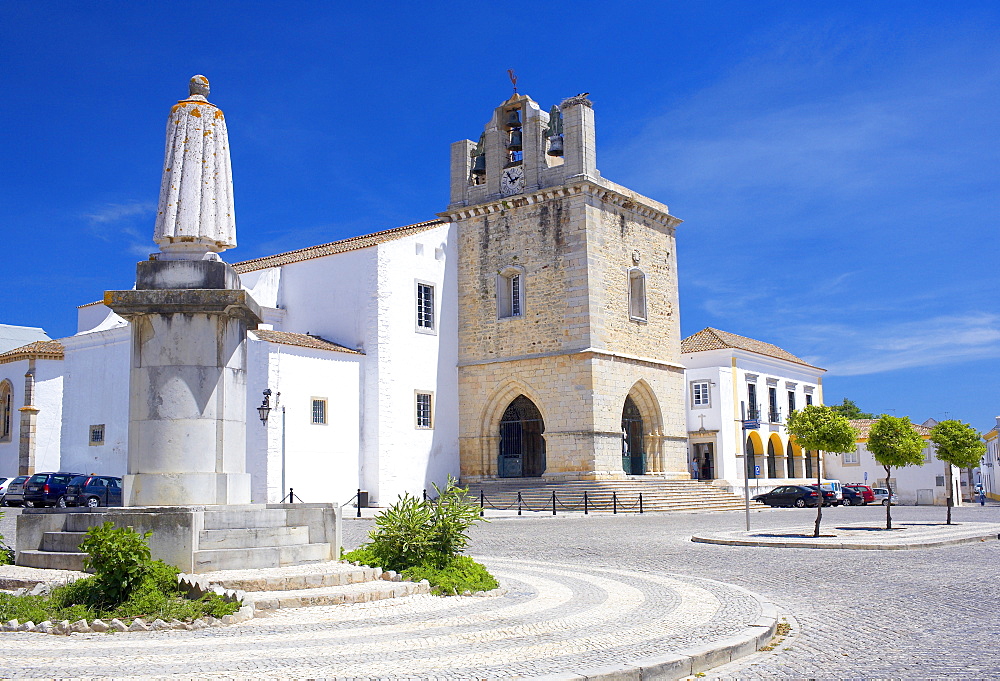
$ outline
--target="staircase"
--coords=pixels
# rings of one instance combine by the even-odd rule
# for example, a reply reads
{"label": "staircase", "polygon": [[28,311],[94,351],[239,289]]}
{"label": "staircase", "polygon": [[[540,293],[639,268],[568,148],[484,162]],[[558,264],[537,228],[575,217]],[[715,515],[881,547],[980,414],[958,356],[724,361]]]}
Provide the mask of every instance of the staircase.
{"label": "staircase", "polygon": [[[743,497],[720,489],[710,484],[694,480],[632,479],[616,481],[580,481],[550,482],[540,478],[513,478],[468,484],[470,498],[478,501],[482,492],[484,509],[517,510],[520,491],[522,511],[546,511],[551,513],[553,492],[555,492],[557,513],[571,511],[584,512],[584,492],[586,492],[587,512],[613,513],[617,507],[617,513],[636,513],[640,511],[639,495],[642,494],[642,512],[666,512],[743,510],[746,506]],[[751,508],[765,508],[757,502],[751,502]]]}
{"label": "staircase", "polygon": [[[171,542],[171,532],[176,527],[163,527],[165,534],[157,537],[160,529],[155,530],[150,544],[154,558],[162,557],[175,564],[196,573],[221,570],[256,568],[272,568],[329,561],[334,555],[333,546],[327,542],[310,541],[310,528],[306,517],[293,505],[234,507],[203,507],[203,521],[198,529],[193,529],[186,561],[172,560],[157,553],[155,542]],[[136,525],[134,517],[127,515],[128,509],[77,509],[59,511],[43,509],[46,530],[33,534],[35,547],[18,550],[16,564],[28,567],[70,570],[83,570],[84,553],[79,550],[79,545],[89,528],[111,519],[118,526]],[[181,546],[186,540],[182,531],[175,538],[174,545]]]}

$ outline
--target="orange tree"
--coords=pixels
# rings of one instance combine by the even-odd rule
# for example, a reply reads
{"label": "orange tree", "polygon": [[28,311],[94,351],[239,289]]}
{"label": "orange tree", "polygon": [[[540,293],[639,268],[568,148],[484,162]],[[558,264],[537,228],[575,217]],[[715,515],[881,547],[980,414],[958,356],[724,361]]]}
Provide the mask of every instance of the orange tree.
{"label": "orange tree", "polygon": [[936,446],[936,455],[938,459],[946,463],[947,491],[947,515],[946,524],[951,524],[951,510],[954,503],[952,493],[952,465],[961,468],[972,468],[978,465],[986,451],[986,447],[979,433],[973,427],[958,420],[946,420],[940,422],[932,428],[930,438]]}
{"label": "orange tree", "polygon": [[886,529],[891,530],[891,503],[893,492],[891,484],[891,468],[895,468],[921,464],[924,460],[923,450],[926,443],[914,429],[908,417],[896,417],[884,415],[870,428],[867,446],[877,462],[886,470],[886,485],[888,496],[885,503],[886,509]]}

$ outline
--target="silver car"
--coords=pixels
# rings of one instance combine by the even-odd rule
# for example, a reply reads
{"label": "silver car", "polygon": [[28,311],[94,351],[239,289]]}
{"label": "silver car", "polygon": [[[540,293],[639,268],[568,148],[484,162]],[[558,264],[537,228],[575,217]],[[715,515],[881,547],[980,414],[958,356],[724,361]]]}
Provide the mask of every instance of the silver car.
{"label": "silver car", "polygon": [[30,476],[19,476],[8,482],[2,497],[0,497],[0,505],[5,506],[20,506],[24,504],[24,496],[23,498],[24,485]]}
{"label": "silver car", "polygon": [[884,505],[898,505],[898,496],[894,493],[892,494],[890,502],[888,489],[884,488],[873,487],[872,489],[874,496],[874,503],[878,503]]}

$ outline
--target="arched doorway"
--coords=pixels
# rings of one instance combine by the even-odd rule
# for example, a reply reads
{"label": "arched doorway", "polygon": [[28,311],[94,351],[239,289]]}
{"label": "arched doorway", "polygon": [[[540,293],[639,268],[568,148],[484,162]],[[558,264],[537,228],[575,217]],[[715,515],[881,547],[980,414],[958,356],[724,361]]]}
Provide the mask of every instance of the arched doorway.
{"label": "arched doorway", "polygon": [[746,466],[746,476],[749,480],[757,477],[755,471],[755,459],[757,455],[755,448],[753,437],[748,437],[746,442],[745,455],[744,455]]}
{"label": "arched doorway", "polygon": [[795,449],[792,442],[788,441],[786,449],[786,454],[787,478],[793,478],[797,477],[795,471]]}
{"label": "arched doorway", "polygon": [[625,473],[629,475],[644,475],[646,471],[645,451],[643,440],[643,422],[641,414],[631,397],[626,397],[622,414],[621,426],[622,430],[622,466]]}
{"label": "arched doorway", "polygon": [[508,406],[500,422],[500,441],[498,463],[498,473],[501,478],[522,477],[540,477],[545,471],[545,442],[543,437],[544,425],[541,414],[533,402],[523,395],[519,395]]}
{"label": "arched doorway", "polygon": [[767,456],[766,460],[767,472],[767,477],[773,479],[778,477],[777,472],[777,465],[775,448],[774,447],[774,440],[769,438],[767,446]]}

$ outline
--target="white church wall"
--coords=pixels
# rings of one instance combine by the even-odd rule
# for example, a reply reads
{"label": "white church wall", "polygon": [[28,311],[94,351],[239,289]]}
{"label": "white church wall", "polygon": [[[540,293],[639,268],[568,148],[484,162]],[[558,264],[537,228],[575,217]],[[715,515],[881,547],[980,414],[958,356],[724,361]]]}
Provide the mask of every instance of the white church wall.
{"label": "white church wall", "polygon": [[[35,449],[35,472],[60,471],[60,435],[59,426],[62,416],[62,393],[63,387],[62,360],[40,360],[35,360],[35,387],[34,406],[39,410],[36,420]],[[30,366],[28,359],[0,364],[0,381],[9,380],[12,388],[11,436],[8,442],[0,442],[0,477],[15,477],[19,468],[20,424],[21,414],[18,410],[24,405],[24,377]]]}
{"label": "white church wall", "polygon": [[[277,502],[293,487],[296,496],[306,502],[345,502],[355,494],[358,487],[360,432],[360,383],[365,356],[250,340],[248,355],[247,430],[247,469],[252,477],[251,495],[254,503]],[[272,390],[270,415],[266,426],[261,423],[257,410],[265,387]],[[327,424],[312,424],[312,402],[315,398],[326,400]],[[284,490],[282,486],[282,433],[284,437]]]}
{"label": "white church wall", "polygon": [[[378,504],[389,505],[404,492],[419,495],[434,482],[443,487],[449,474],[458,477],[457,300],[456,244],[454,228],[451,224],[379,245],[378,279],[379,285],[379,318],[377,396],[379,413],[377,462],[366,458],[366,466],[378,465]],[[418,283],[434,285],[435,321],[432,333],[417,327],[416,300]],[[432,428],[418,428],[416,418],[417,392],[432,394]]]}
{"label": "white church wall", "polygon": [[248,290],[256,302],[262,307],[273,308],[277,307],[281,276],[281,267],[272,267],[250,272],[240,275],[241,284],[244,289]]}
{"label": "white church wall", "polygon": [[[122,327],[76,335],[61,340],[65,347],[62,424],[55,429],[61,436],[61,467],[65,470],[83,473],[124,476],[127,466],[129,377],[131,338],[130,327]],[[90,426],[104,424],[104,445],[90,445]]]}
{"label": "white church wall", "polygon": [[77,333],[110,329],[126,325],[126,321],[100,302],[96,302],[77,307]]}

